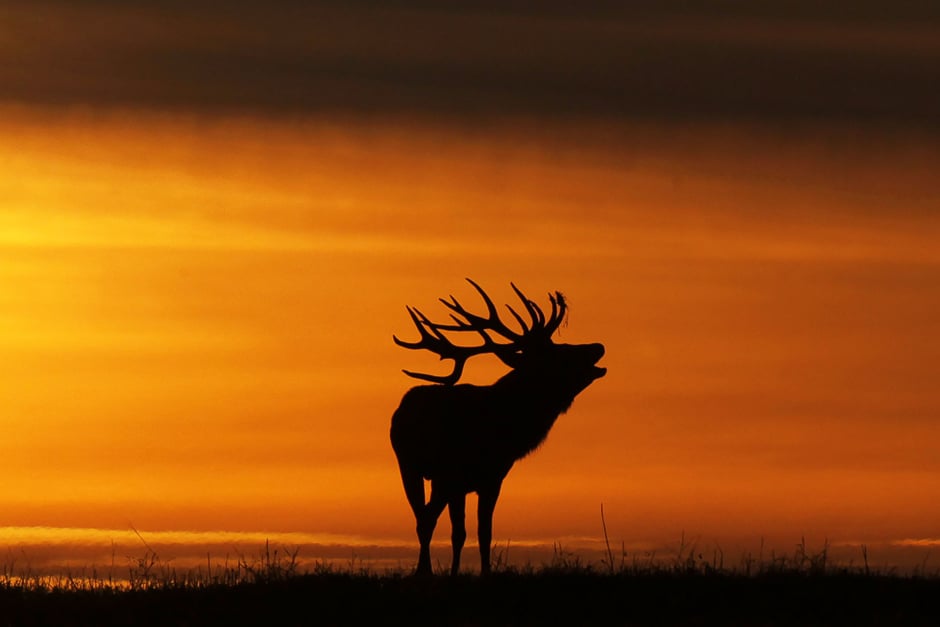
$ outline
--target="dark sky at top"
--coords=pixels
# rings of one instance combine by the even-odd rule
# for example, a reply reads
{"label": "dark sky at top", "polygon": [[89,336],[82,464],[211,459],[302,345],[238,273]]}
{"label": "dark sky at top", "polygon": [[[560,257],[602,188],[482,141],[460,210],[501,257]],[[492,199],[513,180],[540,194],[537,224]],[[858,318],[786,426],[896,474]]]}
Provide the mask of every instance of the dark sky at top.
{"label": "dark sky at top", "polygon": [[770,123],[809,122],[935,128],[940,126],[940,2],[864,2],[716,2],[703,10],[678,1],[595,4],[591,10],[571,9],[575,3],[476,2],[463,9],[432,2],[144,2],[7,1],[0,8],[0,100],[24,103],[254,113],[268,115],[321,113],[384,114],[469,118],[499,117],[758,121]]}

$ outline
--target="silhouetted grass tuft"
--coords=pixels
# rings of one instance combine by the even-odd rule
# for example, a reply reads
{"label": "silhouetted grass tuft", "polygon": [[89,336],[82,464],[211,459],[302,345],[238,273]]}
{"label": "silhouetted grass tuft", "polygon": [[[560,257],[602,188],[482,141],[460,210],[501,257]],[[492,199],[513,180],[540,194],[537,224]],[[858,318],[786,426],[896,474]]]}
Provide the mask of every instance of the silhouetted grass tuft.
{"label": "silhouetted grass tuft", "polygon": [[352,561],[345,567],[320,562],[301,572],[296,551],[264,546],[258,555],[214,564],[208,556],[204,567],[179,571],[148,547],[143,556],[129,561],[126,578],[84,571],[51,577],[34,575],[27,567],[4,566],[0,575],[0,625],[308,625],[370,624],[383,625],[835,625],[936,625],[936,599],[940,597],[940,575],[920,573],[904,576],[872,569],[866,561],[860,566],[834,564],[829,558],[828,544],[813,552],[802,539],[790,555],[744,556],[728,566],[719,547],[706,554],[682,536],[674,553],[663,560],[650,553],[641,556],[608,550],[604,559],[592,564],[558,544],[548,564],[510,565],[504,551],[495,553],[493,574],[488,577],[466,574],[417,579],[404,569],[376,572]]}

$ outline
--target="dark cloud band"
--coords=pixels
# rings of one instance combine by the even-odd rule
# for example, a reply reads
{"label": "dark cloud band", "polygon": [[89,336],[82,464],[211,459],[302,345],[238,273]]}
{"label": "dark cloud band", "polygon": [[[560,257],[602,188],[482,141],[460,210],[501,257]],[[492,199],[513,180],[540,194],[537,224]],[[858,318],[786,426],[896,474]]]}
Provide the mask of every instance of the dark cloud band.
{"label": "dark cloud band", "polygon": [[15,3],[0,10],[6,30],[0,49],[10,62],[0,67],[0,99],[29,103],[197,110],[236,110],[268,114],[325,112],[382,113],[471,117],[527,116],[538,117],[640,118],[781,121],[821,120],[940,127],[940,27],[934,17],[869,15],[854,21],[802,11],[793,16],[745,13],[726,3],[716,16],[671,10],[598,11],[582,16],[551,6],[540,14],[490,6],[471,13],[439,10],[421,3],[382,4],[358,2],[337,7],[288,2],[275,5],[246,2],[189,5],[182,3]]}

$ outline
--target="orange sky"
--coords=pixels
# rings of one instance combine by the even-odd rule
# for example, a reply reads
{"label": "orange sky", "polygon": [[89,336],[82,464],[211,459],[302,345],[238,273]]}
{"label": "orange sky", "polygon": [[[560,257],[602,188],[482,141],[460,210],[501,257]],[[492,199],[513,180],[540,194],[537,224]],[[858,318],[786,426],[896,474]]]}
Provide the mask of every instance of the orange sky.
{"label": "orange sky", "polygon": [[[867,134],[816,128],[786,133],[742,126],[568,123],[547,130],[535,124],[445,125],[400,118],[296,118],[41,110],[6,105],[0,112],[0,377],[4,506],[0,526],[331,534],[411,542],[413,526],[388,440],[388,419],[410,384],[399,368],[434,369],[434,360],[395,347],[390,336],[412,334],[406,303],[437,315],[436,298],[451,293],[475,303],[464,276],[474,277],[499,301],[511,302],[510,280],[541,301],[549,290],[564,290],[572,307],[561,341],[606,343],[608,375],[584,392],[538,452],[515,467],[506,483],[496,515],[497,541],[598,537],[601,502],[613,540],[640,546],[676,540],[682,532],[725,544],[771,538],[870,542],[940,537],[939,455],[940,263],[936,145],[909,134]],[[469,381],[486,383],[500,374],[499,366],[482,360],[469,366]]]}

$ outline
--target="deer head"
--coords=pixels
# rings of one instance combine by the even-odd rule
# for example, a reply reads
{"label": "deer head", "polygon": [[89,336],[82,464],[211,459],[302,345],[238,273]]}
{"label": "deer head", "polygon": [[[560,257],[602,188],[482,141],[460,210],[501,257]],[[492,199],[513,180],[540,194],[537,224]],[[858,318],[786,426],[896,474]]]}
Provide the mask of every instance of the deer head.
{"label": "deer head", "polygon": [[[458,383],[468,358],[480,354],[493,354],[519,375],[531,375],[543,385],[550,385],[556,380],[577,387],[576,393],[606,373],[606,369],[593,365],[604,355],[604,347],[600,344],[570,345],[553,343],[552,336],[567,317],[567,301],[561,292],[548,293],[551,311],[548,316],[512,282],[511,287],[520,300],[529,321],[507,303],[506,308],[521,330],[516,331],[503,322],[493,301],[477,283],[468,278],[467,280],[481,296],[485,304],[486,315],[477,315],[467,310],[453,296],[439,301],[449,310],[451,323],[434,323],[417,308],[407,307],[408,311],[421,338],[416,342],[406,342],[393,335],[395,343],[405,348],[430,350],[442,359],[454,361],[452,373],[443,376],[403,370],[405,374],[414,378],[446,385]],[[456,345],[446,336],[448,332],[477,334],[482,342],[473,346]]]}

